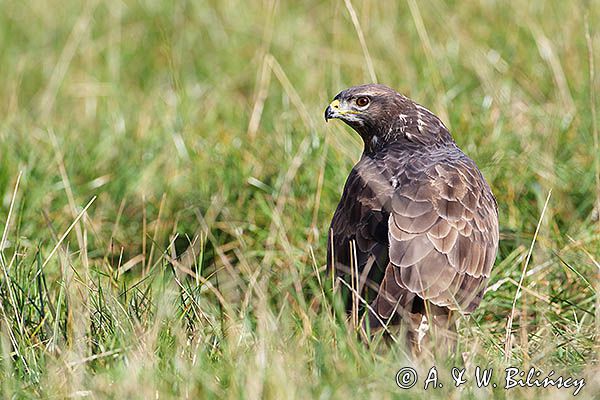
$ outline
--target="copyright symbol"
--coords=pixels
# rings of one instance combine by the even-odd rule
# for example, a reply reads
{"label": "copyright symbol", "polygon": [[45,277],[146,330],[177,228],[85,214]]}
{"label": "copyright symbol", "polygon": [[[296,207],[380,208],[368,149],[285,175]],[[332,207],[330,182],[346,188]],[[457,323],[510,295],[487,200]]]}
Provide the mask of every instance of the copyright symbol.
{"label": "copyright symbol", "polygon": [[400,388],[405,389],[409,389],[413,387],[417,383],[418,377],[416,372],[414,368],[408,367],[404,367],[399,370],[396,375],[396,383]]}

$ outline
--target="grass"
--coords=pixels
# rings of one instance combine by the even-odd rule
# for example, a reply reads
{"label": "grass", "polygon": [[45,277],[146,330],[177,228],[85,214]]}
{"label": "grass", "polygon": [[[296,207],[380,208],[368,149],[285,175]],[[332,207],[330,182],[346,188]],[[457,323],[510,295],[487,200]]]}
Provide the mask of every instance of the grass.
{"label": "grass", "polygon": [[[347,323],[324,272],[327,227],[347,175],[362,150],[358,136],[339,123],[324,124],[322,111],[340,89],[376,78],[429,107],[447,123],[459,145],[478,163],[499,200],[501,232],[500,250],[488,291],[478,311],[460,324],[459,351],[447,366],[485,367],[554,370],[587,380],[579,398],[593,398],[600,390],[598,375],[600,212],[597,76],[600,41],[600,4],[594,0],[585,2],[373,1],[206,1],[202,2],[16,1],[0,1],[0,224],[2,231],[0,290],[0,389],[4,398],[422,398],[551,398],[570,397],[573,390],[529,388],[504,390],[499,376],[497,388],[479,388],[471,381],[460,388],[452,387],[447,368],[439,365],[444,388],[422,390],[424,375],[431,365],[422,366],[419,384],[409,391],[397,388],[394,377],[399,368],[410,365],[399,346],[376,350],[362,344]],[[511,330],[507,333],[508,315],[513,315]]]}

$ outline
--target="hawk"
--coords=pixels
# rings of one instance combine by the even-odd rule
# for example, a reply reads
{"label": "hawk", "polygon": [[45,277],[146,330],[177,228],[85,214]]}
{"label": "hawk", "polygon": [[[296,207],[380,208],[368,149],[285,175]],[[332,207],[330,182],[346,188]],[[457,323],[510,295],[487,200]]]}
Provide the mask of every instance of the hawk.
{"label": "hawk", "polygon": [[440,327],[453,334],[457,315],[472,313],[480,303],[496,256],[499,238],[497,204],[489,186],[475,163],[462,152],[441,120],[426,108],[386,86],[378,84],[369,84],[349,88],[339,93],[325,110],[325,119],[340,119],[355,130],[364,141],[364,149],[361,157],[348,176],[341,198],[330,225],[327,257],[328,269],[348,283],[354,293],[347,308],[357,314],[360,307],[363,323],[372,331],[394,325],[404,326],[409,346],[416,352],[421,351],[421,339],[429,337],[431,328]]}

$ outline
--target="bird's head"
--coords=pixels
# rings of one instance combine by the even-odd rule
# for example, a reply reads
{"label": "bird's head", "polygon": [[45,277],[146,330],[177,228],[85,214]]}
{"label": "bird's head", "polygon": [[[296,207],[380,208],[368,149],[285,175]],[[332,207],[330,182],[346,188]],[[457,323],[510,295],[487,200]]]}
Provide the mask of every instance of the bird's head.
{"label": "bird's head", "polygon": [[441,140],[452,140],[447,130],[440,120],[428,110],[392,89],[384,85],[378,84],[366,84],[346,89],[336,95],[325,111],[325,119],[340,119],[354,129],[364,139],[366,151],[374,151],[392,141],[404,139],[418,143],[426,144]]}

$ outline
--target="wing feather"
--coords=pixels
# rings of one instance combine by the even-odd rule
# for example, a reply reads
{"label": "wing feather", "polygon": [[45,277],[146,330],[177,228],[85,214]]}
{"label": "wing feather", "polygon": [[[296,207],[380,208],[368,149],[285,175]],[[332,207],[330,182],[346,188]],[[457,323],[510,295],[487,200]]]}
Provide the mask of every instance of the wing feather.
{"label": "wing feather", "polygon": [[371,304],[381,319],[387,319],[417,298],[427,300],[435,305],[468,313],[473,311],[480,302],[495,259],[498,241],[498,227],[496,203],[487,184],[473,162],[454,148],[454,153],[433,158],[421,155],[410,162],[390,152],[378,162],[368,157],[363,157],[349,175],[339,204],[331,223],[328,253],[329,272],[333,261],[338,274],[349,274],[352,256],[349,243],[356,242],[356,264],[360,273],[368,274],[367,280],[377,288],[375,300]]}
{"label": "wing feather", "polygon": [[[395,293],[403,293],[398,287],[436,305],[460,310],[465,313],[472,312],[480,302],[495,259],[498,240],[497,210],[490,189],[472,161],[465,156],[456,163],[438,162],[422,171],[421,175],[410,180],[404,180],[402,185],[392,196],[392,207],[388,222],[389,260],[382,286],[393,288]],[[375,304],[389,310],[391,305],[379,305],[386,299],[376,299]],[[393,282],[385,282],[393,276]]]}
{"label": "wing feather", "polygon": [[434,244],[428,239],[426,235],[418,235],[411,239],[404,241],[394,241],[394,246],[390,246],[389,255],[390,260],[393,264],[401,267],[413,265],[428,256],[434,249]]}

